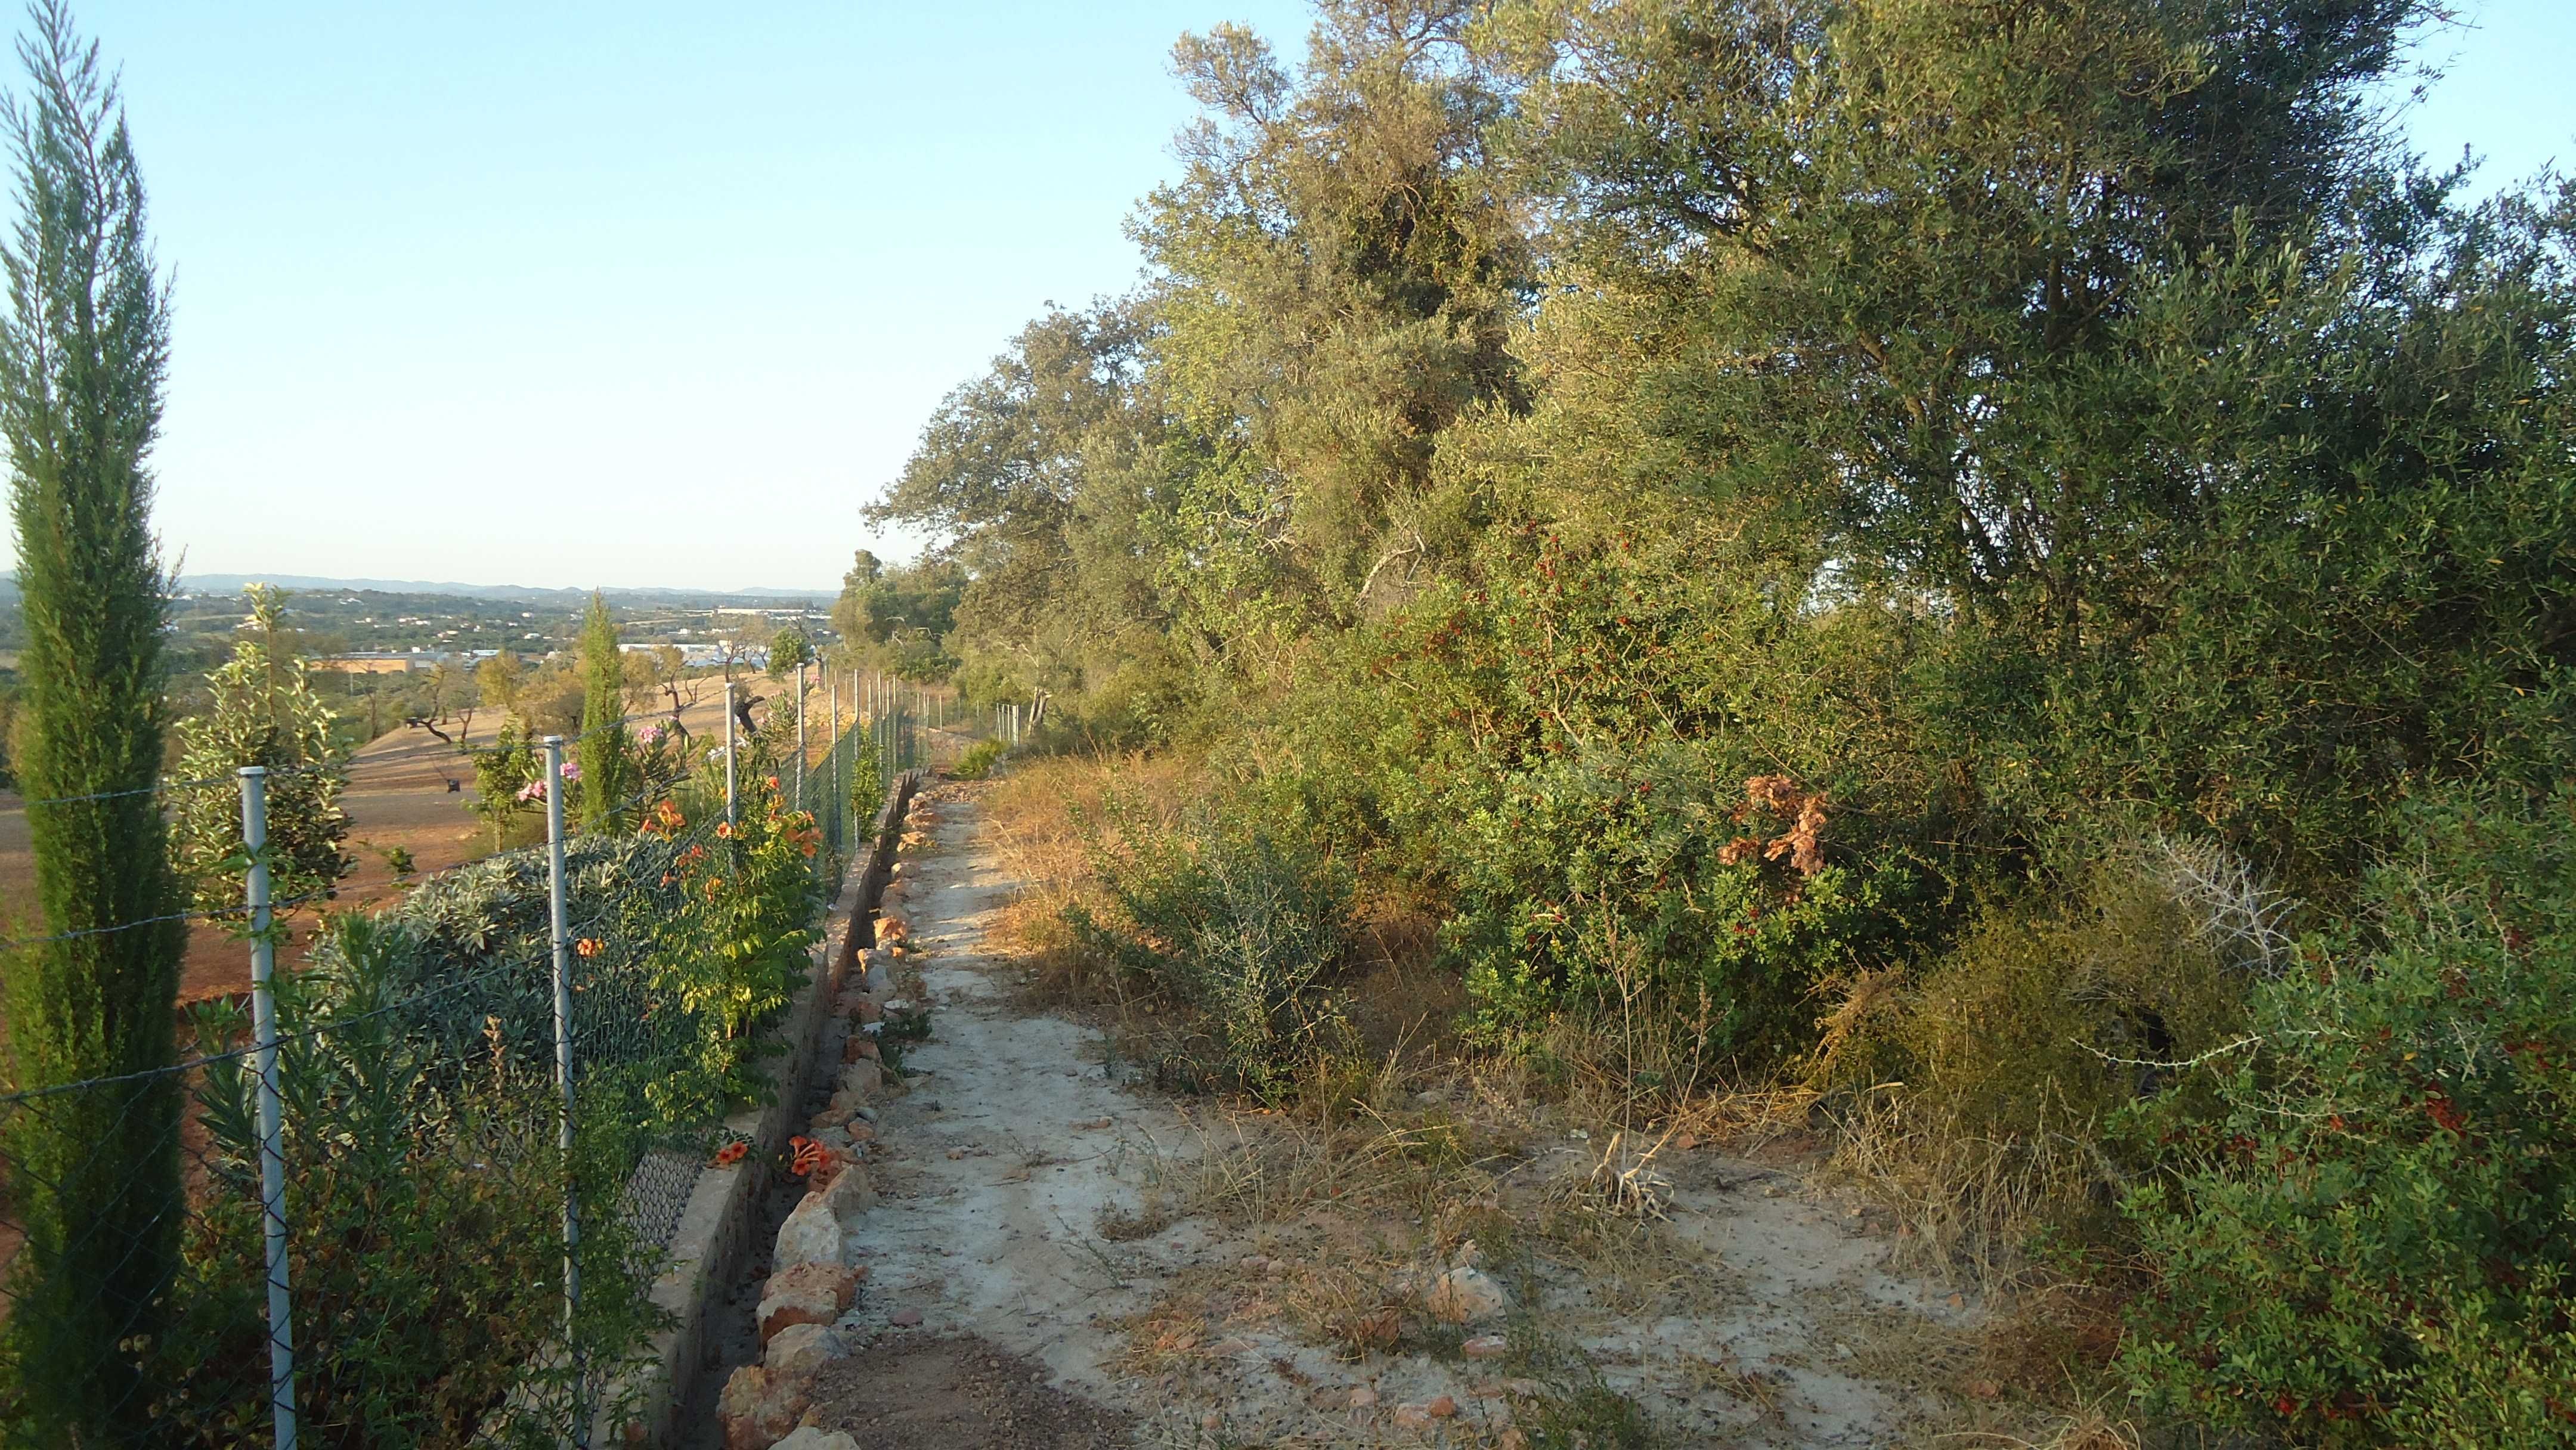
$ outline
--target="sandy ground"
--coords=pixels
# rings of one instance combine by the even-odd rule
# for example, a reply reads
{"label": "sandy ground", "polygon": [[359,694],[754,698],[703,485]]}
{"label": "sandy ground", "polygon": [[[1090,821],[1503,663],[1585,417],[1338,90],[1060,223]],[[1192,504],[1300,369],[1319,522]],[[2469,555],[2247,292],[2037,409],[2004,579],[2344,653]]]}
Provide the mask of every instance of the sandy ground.
{"label": "sandy ground", "polygon": [[[978,1362],[1032,1366],[1050,1385],[1133,1419],[1137,1443],[1157,1445],[1518,1445],[1513,1424],[1592,1386],[1627,1396],[1670,1443],[1792,1447],[1881,1445],[1905,1440],[1937,1406],[1924,1379],[1941,1371],[1932,1347],[1963,1331],[1976,1311],[1959,1298],[1888,1271],[1892,1242],[1858,1209],[1811,1190],[1798,1171],[1699,1151],[1676,1155],[1654,1282],[1543,1263],[1518,1278],[1513,1314],[1486,1327],[1513,1340],[1514,1355],[1462,1353],[1468,1329],[1363,1354],[1301,1334],[1283,1306],[1288,1278],[1330,1267],[1334,1239],[1293,1219],[1235,1231],[1203,1216],[1159,1223],[1143,1206],[1225,1135],[1214,1112],[1123,1083],[1098,1031],[1021,1006],[1016,965],[986,938],[1011,889],[986,846],[972,799],[941,791],[936,851],[909,860],[902,874],[934,1033],[902,1057],[909,1091],[885,1101],[870,1169],[884,1197],[850,1234],[870,1272],[849,1324],[885,1351],[942,1359],[933,1380],[967,1394]],[[1570,1141],[1507,1166],[1498,1194],[1545,1183],[1588,1159],[1586,1143]],[[1398,1410],[1445,1397],[1457,1413],[1425,1423]],[[1387,1221],[1378,1248],[1421,1238],[1417,1223]],[[1533,1340],[1554,1346],[1541,1363],[1527,1352]]]}

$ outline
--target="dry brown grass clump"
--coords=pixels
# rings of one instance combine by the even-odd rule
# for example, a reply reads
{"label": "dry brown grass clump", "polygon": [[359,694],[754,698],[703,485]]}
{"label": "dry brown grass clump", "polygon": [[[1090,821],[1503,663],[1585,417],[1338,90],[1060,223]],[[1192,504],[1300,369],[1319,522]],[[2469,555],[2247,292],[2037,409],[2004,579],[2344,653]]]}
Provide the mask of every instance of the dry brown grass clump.
{"label": "dry brown grass clump", "polygon": [[1062,1005],[1123,1001],[1124,986],[1111,969],[1082,952],[1065,920],[1068,906],[1100,907],[1104,898],[1091,867],[1091,832],[1105,827],[1095,810],[1102,801],[1119,798],[1147,820],[1167,824],[1178,819],[1202,767],[1183,756],[1136,754],[1112,757],[1052,757],[1025,762],[986,788],[981,799],[986,823],[1002,866],[1020,886],[998,922],[999,941],[1016,950],[1035,973],[1034,989],[1041,1001]]}
{"label": "dry brown grass clump", "polygon": [[2071,1118],[2064,1132],[2049,1126],[2045,1115],[2038,1130],[2009,1134],[1983,1133],[1892,1085],[1845,1100],[1827,1100],[1836,1131],[1826,1172],[1890,1207],[1907,1228],[1907,1266],[2002,1292],[2041,1285],[2023,1251],[2043,1230],[2073,1222],[2091,1210],[2107,1177],[2090,1117]]}

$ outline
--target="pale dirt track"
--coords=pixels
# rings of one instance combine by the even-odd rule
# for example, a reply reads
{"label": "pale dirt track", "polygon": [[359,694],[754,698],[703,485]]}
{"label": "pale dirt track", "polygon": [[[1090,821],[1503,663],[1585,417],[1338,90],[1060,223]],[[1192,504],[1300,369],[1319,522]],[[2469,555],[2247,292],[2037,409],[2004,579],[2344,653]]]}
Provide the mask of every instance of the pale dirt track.
{"label": "pale dirt track", "polygon": [[[910,1090],[885,1101],[870,1169],[884,1197],[852,1235],[869,1272],[850,1326],[873,1343],[826,1375],[824,1428],[863,1429],[874,1416],[928,1412],[901,1402],[922,1383],[971,1401],[1029,1376],[1129,1419],[1136,1443],[1161,1446],[1506,1445],[1533,1381],[1440,1347],[1358,1355],[1304,1332],[1283,1308],[1291,1283],[1335,1252],[1324,1232],[1291,1217],[1247,1230],[1188,1215],[1143,1235],[1102,1232],[1160,1187],[1168,1197],[1202,1152],[1223,1152],[1236,1125],[1208,1100],[1181,1102],[1125,1082],[1099,1031],[1023,1004],[1020,966],[987,936],[1012,889],[987,842],[970,792],[939,791],[936,851],[906,864],[906,898],[934,1032],[903,1056]],[[1639,1300],[1556,1265],[1522,1281],[1534,1298],[1510,1333],[1550,1336],[1574,1351],[1550,1372],[1549,1391],[1570,1392],[1593,1378],[1641,1404],[1668,1443],[1793,1447],[1901,1444],[1933,1408],[1911,1346],[1953,1341],[1976,1311],[1941,1288],[1889,1272],[1890,1242],[1851,1206],[1812,1191],[1799,1174],[1699,1150],[1676,1162],[1667,1239],[1680,1282]],[[922,1422],[902,1444],[1047,1445],[1045,1436]],[[1533,1151],[1503,1176],[1544,1180],[1583,1143]],[[1449,1396],[1459,1411],[1426,1427],[1401,1425],[1396,1409]],[[887,1380],[871,1369],[899,1351],[907,1373]],[[1389,1220],[1383,1230],[1400,1241],[1414,1226]],[[1173,1338],[1176,1302],[1190,1328]]]}

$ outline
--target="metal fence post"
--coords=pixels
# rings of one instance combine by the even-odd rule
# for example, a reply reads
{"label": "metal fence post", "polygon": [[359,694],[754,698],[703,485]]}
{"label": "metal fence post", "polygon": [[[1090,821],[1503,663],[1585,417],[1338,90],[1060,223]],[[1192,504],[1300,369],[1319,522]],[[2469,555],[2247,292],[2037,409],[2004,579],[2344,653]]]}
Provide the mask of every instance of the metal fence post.
{"label": "metal fence post", "polygon": [[736,684],[728,678],[724,693],[725,755],[725,816],[728,829],[737,821],[736,804]]}
{"label": "metal fence post", "polygon": [[257,1110],[270,1350],[270,1405],[276,1450],[294,1450],[298,1434],[282,1148],[282,1100],[278,1062],[278,1028],[273,987],[274,945],[269,936],[272,920],[270,872],[263,855],[266,845],[265,767],[253,765],[238,770],[243,838],[249,860],[246,895],[250,918]]}
{"label": "metal fence post", "polygon": [[796,706],[797,756],[795,805],[801,811],[805,806],[805,782],[808,758],[805,699],[807,682],[807,665],[800,661],[797,667],[797,702]]}
{"label": "metal fence post", "polygon": [[578,1203],[572,1172],[575,1124],[571,1029],[570,948],[564,865],[564,742],[561,736],[545,737],[546,799],[556,1073],[560,1093],[559,1146],[564,1155],[566,1172],[563,1215],[564,1271],[564,1325],[566,1352],[574,1374],[572,1400],[573,1444],[586,1450],[590,1440],[585,1416],[584,1369],[574,1331],[580,1293],[577,1253],[579,1241]]}

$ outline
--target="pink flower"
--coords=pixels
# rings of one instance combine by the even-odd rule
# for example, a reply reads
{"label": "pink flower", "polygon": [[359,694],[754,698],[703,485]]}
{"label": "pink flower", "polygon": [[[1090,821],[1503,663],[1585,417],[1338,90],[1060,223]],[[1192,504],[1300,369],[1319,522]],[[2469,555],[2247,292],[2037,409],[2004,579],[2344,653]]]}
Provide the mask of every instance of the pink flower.
{"label": "pink flower", "polygon": [[657,723],[644,726],[636,736],[637,744],[646,747],[651,747],[659,744],[664,734],[664,727]]}
{"label": "pink flower", "polygon": [[568,782],[578,782],[581,777],[578,761],[566,760],[560,768],[561,778]]}
{"label": "pink flower", "polygon": [[522,786],[515,797],[522,802],[534,802],[544,799],[546,795],[546,783],[542,780],[533,780]]}

